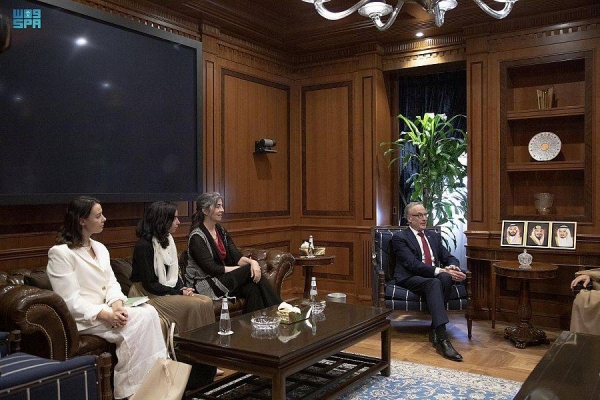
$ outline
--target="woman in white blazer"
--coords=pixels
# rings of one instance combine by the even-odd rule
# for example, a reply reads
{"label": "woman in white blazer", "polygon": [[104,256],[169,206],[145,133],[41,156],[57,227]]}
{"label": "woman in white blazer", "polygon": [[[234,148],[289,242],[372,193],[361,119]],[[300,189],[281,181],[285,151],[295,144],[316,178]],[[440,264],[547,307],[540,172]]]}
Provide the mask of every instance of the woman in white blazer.
{"label": "woman in white blazer", "polygon": [[[57,236],[57,244],[49,250],[47,271],[53,290],[63,298],[75,320],[80,333],[97,335],[115,344],[118,362],[114,370],[114,397],[119,399],[131,396],[138,390],[146,374],[152,367],[157,359],[167,357],[165,344],[162,336],[158,314],[152,306],[144,305],[133,308],[122,306],[126,297],[122,292],[111,268],[109,252],[103,244],[91,239],[91,235],[102,232],[105,220],[99,200],[81,195],[69,203],[63,226]],[[143,345],[139,342],[143,339],[139,332],[144,332]]]}

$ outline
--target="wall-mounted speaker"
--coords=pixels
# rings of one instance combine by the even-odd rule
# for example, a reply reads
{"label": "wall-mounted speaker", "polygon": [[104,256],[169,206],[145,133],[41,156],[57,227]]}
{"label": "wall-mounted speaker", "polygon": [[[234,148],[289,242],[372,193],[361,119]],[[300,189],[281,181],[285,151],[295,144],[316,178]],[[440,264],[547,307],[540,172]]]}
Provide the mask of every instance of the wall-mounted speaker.
{"label": "wall-mounted speaker", "polygon": [[4,52],[10,47],[11,31],[11,21],[10,17],[0,14],[0,53]]}

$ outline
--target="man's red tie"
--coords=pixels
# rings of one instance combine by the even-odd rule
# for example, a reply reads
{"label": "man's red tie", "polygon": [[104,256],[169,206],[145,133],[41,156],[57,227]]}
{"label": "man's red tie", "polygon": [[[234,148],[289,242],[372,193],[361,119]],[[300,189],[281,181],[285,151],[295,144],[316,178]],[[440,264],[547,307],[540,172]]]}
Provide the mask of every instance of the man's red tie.
{"label": "man's red tie", "polygon": [[424,263],[430,266],[432,266],[432,258],[430,249],[427,241],[424,236],[423,232],[418,232],[418,236],[420,237],[424,254]]}

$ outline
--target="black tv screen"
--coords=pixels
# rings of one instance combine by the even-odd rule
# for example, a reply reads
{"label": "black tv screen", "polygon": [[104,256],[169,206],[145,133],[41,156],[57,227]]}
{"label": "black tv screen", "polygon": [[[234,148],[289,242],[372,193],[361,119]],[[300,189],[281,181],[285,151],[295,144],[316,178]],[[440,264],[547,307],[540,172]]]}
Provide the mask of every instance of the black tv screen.
{"label": "black tv screen", "polygon": [[25,1],[21,0],[0,0],[0,11],[4,25],[9,24],[10,43],[0,54],[0,204],[42,204],[63,203],[80,194],[93,195],[104,201],[190,200],[202,191],[201,72],[201,43],[66,0]]}

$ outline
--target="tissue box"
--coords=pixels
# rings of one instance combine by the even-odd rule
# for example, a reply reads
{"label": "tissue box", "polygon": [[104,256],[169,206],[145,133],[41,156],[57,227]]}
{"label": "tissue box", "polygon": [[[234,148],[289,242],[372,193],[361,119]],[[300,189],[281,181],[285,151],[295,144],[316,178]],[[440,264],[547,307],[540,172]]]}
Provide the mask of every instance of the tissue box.
{"label": "tissue box", "polygon": [[296,313],[292,312],[293,313],[284,312],[277,310],[276,312],[277,316],[281,318],[281,324],[291,324],[307,319],[307,315],[309,308],[310,310],[310,305],[306,304],[295,304],[301,311],[300,313]]}

